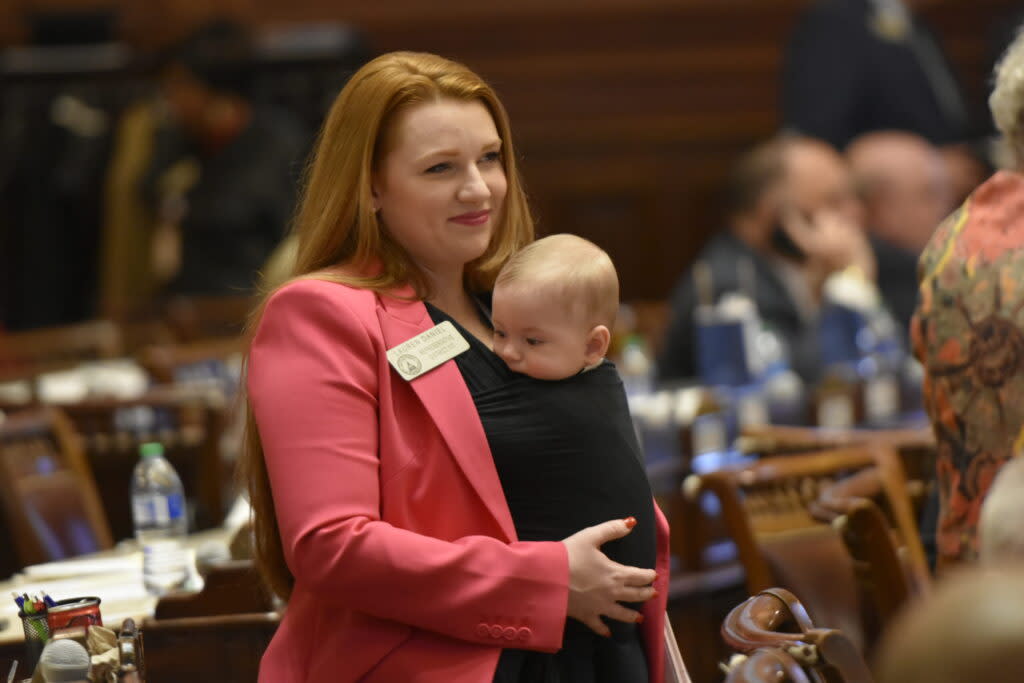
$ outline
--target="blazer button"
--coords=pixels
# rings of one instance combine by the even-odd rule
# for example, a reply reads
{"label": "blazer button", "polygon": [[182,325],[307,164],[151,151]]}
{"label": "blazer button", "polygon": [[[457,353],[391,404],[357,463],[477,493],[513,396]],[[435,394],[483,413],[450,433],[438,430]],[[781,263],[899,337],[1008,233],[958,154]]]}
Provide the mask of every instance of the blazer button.
{"label": "blazer button", "polygon": [[476,632],[478,636],[483,637],[488,637],[490,634],[490,629],[488,624],[481,622],[476,628]]}
{"label": "blazer button", "polygon": [[517,635],[517,629],[510,626],[503,629],[503,637],[507,640],[514,640]]}
{"label": "blazer button", "polygon": [[528,640],[532,635],[532,630],[528,627],[519,627],[516,632],[516,636],[519,640],[524,641]]}
{"label": "blazer button", "polygon": [[489,629],[489,633],[491,637],[498,639],[503,637],[504,628],[499,625],[491,625]]}

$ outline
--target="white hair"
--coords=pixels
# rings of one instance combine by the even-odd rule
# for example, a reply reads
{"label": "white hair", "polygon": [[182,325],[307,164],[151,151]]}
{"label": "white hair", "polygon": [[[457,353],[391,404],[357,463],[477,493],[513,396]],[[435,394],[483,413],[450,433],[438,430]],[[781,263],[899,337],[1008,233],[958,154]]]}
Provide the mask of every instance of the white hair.
{"label": "white hair", "polygon": [[1024,457],[1014,457],[1003,465],[988,492],[981,508],[979,524],[979,556],[981,561],[987,563],[998,561],[1024,561]]}
{"label": "white hair", "polygon": [[995,70],[995,86],[989,98],[989,106],[997,128],[1003,135],[1011,148],[1018,169],[1024,162],[1024,27],[1022,27],[1003,55]]}

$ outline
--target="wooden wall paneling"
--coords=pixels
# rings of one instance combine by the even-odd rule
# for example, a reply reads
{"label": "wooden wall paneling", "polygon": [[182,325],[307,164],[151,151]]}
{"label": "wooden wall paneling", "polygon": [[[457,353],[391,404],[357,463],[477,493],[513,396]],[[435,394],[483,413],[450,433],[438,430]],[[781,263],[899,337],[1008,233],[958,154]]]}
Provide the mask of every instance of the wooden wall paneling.
{"label": "wooden wall paneling", "polygon": [[[375,50],[413,49],[434,51],[466,62],[494,84],[509,111],[527,185],[542,233],[569,231],[594,239],[611,252],[619,267],[625,299],[665,297],[676,278],[719,221],[716,198],[728,168],[742,152],[777,129],[777,95],[781,51],[797,16],[810,0],[591,0],[585,4],[567,0],[521,0],[504,3],[481,3],[476,0],[391,0],[385,3],[364,3],[353,0],[152,0],[0,0],[0,40],[11,42],[19,12],[26,7],[119,6],[126,40],[145,49],[165,44],[211,16],[227,14],[260,29],[295,22],[340,21],[361,27]],[[989,59],[988,32],[993,19],[1015,8],[1014,0],[939,1],[927,11],[979,103]]]}

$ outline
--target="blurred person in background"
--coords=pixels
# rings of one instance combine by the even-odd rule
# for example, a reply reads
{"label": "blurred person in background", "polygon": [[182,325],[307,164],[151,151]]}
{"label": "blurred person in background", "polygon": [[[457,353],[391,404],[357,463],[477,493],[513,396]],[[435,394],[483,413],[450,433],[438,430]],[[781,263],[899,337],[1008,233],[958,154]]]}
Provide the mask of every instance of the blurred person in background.
{"label": "blurred person in background", "polygon": [[1012,169],[997,172],[937,228],[920,260],[920,302],[910,328],[915,354],[925,367],[924,401],[936,435],[939,506],[937,536],[938,568],[975,559],[978,553],[977,529],[981,504],[998,470],[1024,443],[1024,344],[1024,288],[1020,287],[1024,270],[1024,123],[1024,37],[1019,33],[996,69],[995,88],[990,98],[990,109],[1014,161]]}
{"label": "blurred person in background", "polygon": [[940,147],[951,178],[954,200],[957,204],[988,175],[988,167],[968,144],[983,132],[973,127],[965,97],[939,38],[916,11],[937,0],[817,0],[804,12],[786,47],[782,75],[781,107],[784,126],[800,133],[820,138],[842,149],[862,133],[884,130],[900,130],[918,134]]}
{"label": "blurred person in background", "polygon": [[1015,456],[1004,465],[995,479],[982,504],[979,526],[979,562],[986,564],[1015,563],[1019,564],[1024,562],[1024,482],[1024,458]]}
{"label": "blurred person in background", "polygon": [[846,149],[846,156],[865,208],[865,223],[877,264],[877,281],[886,305],[906,336],[917,299],[917,260],[936,227],[953,208],[948,173],[938,150],[921,136],[899,131],[883,131],[864,134],[855,139]]}
{"label": "blurred person in background", "polygon": [[[814,381],[819,371],[817,313],[823,284],[828,275],[855,265],[869,280],[875,277],[874,257],[862,229],[862,210],[844,160],[830,145],[817,140],[795,136],[780,136],[750,151],[735,167],[726,188],[726,228],[715,235],[696,258],[708,266],[711,276],[713,302],[725,293],[741,291],[753,299],[764,323],[777,333],[788,348],[794,369],[807,381]],[[701,298],[690,267],[675,286],[671,301],[671,318],[657,370],[661,380],[697,376],[694,311]],[[740,265],[744,260],[752,264],[753,282],[741,282]]]}
{"label": "blurred person in background", "polygon": [[883,635],[873,669],[877,683],[1018,683],[1024,671],[1024,574],[1019,567],[985,567],[964,570],[939,582],[931,593],[910,603]]}
{"label": "blurred person in background", "polygon": [[157,130],[151,160],[142,180],[143,192],[156,216],[152,250],[154,272],[170,293],[197,295],[248,294],[256,283],[259,268],[284,235],[291,216],[307,138],[302,126],[289,113],[258,104],[250,98],[250,80],[254,67],[251,37],[241,26],[222,20],[205,25],[174,48],[160,71],[160,87],[165,118]]}

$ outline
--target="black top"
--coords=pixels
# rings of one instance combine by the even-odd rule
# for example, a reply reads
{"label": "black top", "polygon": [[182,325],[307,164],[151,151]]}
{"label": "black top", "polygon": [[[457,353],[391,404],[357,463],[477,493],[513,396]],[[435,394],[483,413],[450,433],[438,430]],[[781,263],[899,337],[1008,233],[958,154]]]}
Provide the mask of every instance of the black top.
{"label": "black top", "polygon": [[799,20],[786,47],[782,71],[782,119],[785,127],[826,140],[840,149],[862,133],[880,130],[901,130],[914,132],[939,145],[964,141],[971,134],[964,97],[946,55],[932,30],[919,17],[909,13],[905,34],[890,33],[895,27],[879,15],[874,3],[867,0],[820,0],[810,5]]}
{"label": "black top", "polygon": [[[628,536],[601,547],[612,560],[631,566],[654,568],[656,559],[656,532],[652,497],[621,381],[612,363],[605,361],[598,367],[563,380],[538,380],[513,372],[486,345],[437,308],[427,305],[434,323],[450,320],[470,343],[470,349],[455,358],[479,413],[520,541],[559,541],[582,529],[614,518],[636,517],[638,524]],[[570,618],[561,651],[555,655],[510,649],[504,650],[494,680],[503,683],[627,683],[647,681],[647,668],[637,626],[608,620],[614,636],[606,640]]]}

